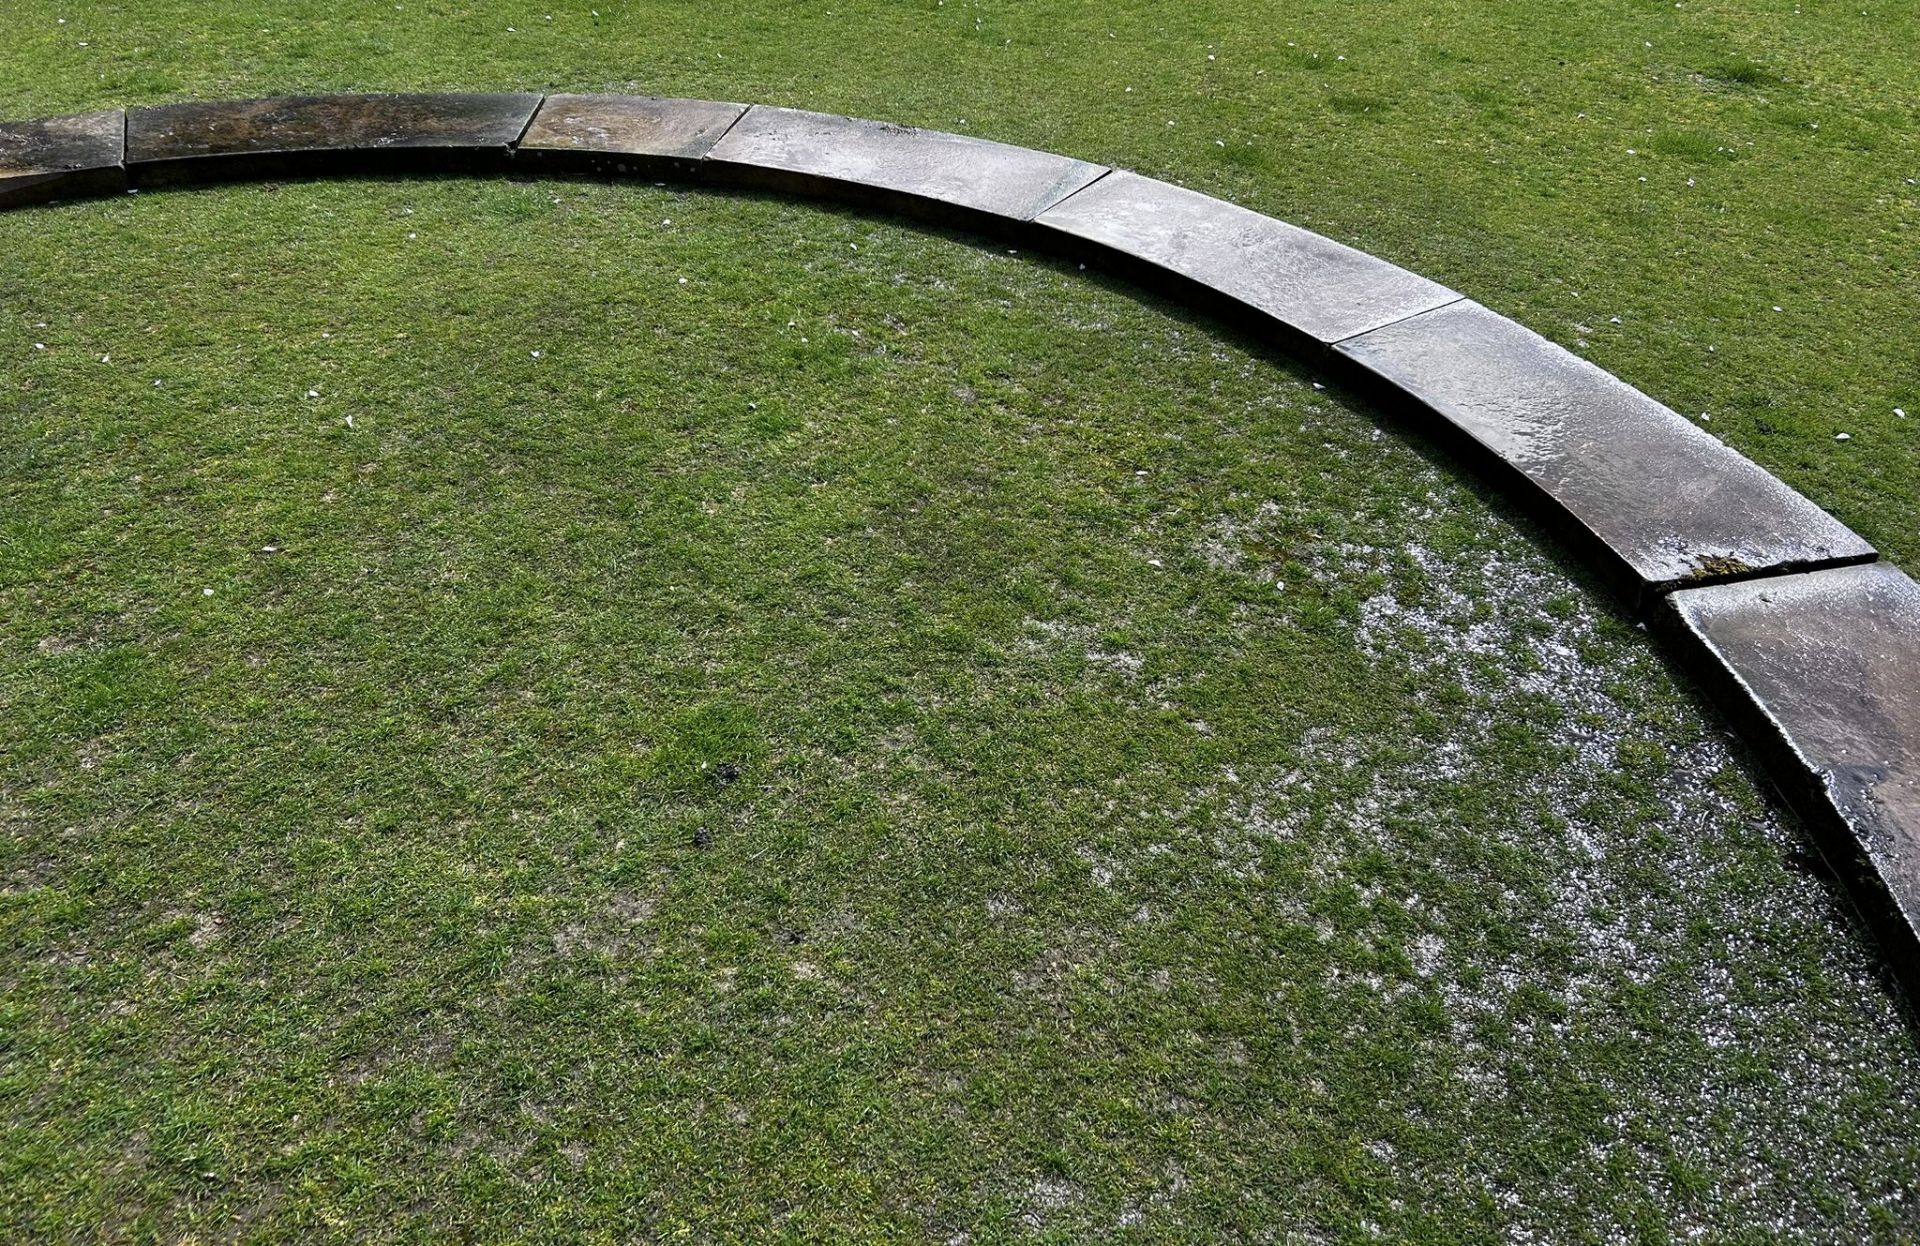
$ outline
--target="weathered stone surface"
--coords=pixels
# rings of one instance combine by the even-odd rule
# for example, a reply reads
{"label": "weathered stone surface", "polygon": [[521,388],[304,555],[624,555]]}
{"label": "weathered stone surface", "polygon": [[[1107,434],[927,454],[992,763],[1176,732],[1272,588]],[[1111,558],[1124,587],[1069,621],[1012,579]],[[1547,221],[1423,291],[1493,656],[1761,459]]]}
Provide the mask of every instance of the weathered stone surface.
{"label": "weathered stone surface", "polygon": [[532,94],[369,94],[185,103],[127,113],[127,163],[138,182],[313,171],[398,171],[475,168],[504,163],[542,98]]}
{"label": "weathered stone surface", "polygon": [[1038,224],[1183,277],[1247,306],[1320,343],[1329,344],[1461,299],[1456,292],[1377,258],[1286,223],[1200,193],[1126,171],[1116,171],[1039,215]]}
{"label": "weathered stone surface", "polygon": [[741,184],[839,197],[938,216],[943,208],[960,217],[970,214],[1024,223],[1107,172],[1104,167],[1053,154],[958,135],[796,110],[754,106],[712,150],[708,159],[716,172]]}
{"label": "weathered stone surface", "polygon": [[518,146],[519,153],[527,162],[548,166],[619,172],[701,160],[746,110],[746,105],[724,102],[618,95],[555,95],[547,97]]}
{"label": "weathered stone surface", "polygon": [[125,119],[123,111],[113,110],[78,115],[0,123],[0,209],[64,197],[116,193],[126,187],[123,163]]}
{"label": "weathered stone surface", "polygon": [[1707,675],[1758,744],[1769,751],[1769,771],[1822,839],[1823,853],[1851,888],[1913,997],[1920,1001],[1920,778],[1920,585],[1890,565],[1875,563],[1675,592],[1669,602],[1684,635],[1708,650]]}
{"label": "weathered stone surface", "polygon": [[1564,514],[1577,538],[1597,542],[1616,574],[1644,593],[1769,570],[1789,570],[1862,561],[1874,556],[1866,542],[1776,478],[1663,405],[1543,338],[1471,301],[1462,301],[1370,332],[1336,346],[1338,353],[1423,404],[1519,474],[1546,498],[1548,515]]}

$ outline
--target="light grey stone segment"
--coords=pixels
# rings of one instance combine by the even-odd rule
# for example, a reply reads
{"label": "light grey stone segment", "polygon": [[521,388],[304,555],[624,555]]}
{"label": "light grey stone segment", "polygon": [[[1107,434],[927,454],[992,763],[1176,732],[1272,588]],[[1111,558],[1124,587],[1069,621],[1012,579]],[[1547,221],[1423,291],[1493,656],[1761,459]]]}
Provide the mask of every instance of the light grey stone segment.
{"label": "light grey stone segment", "polygon": [[754,106],[710,152],[708,162],[745,184],[778,189],[863,190],[1024,223],[1107,172],[1105,167],[1053,154],[960,135],[791,109]]}
{"label": "light grey stone segment", "polygon": [[1677,591],[1668,600],[1684,636],[1707,651],[1708,675],[1757,744],[1770,753],[1768,771],[1824,839],[1822,851],[1853,892],[1914,999],[1920,1000],[1920,620],[1920,585],[1889,564],[1871,564]]}
{"label": "light grey stone segment", "polygon": [[523,152],[558,152],[699,160],[746,111],[746,105],[726,102],[623,95],[553,95],[546,98],[518,147]]}
{"label": "light grey stone segment", "polygon": [[1039,215],[1037,224],[1199,283],[1325,345],[1461,299],[1458,293],[1387,262],[1298,227],[1201,193],[1126,171],[1116,171]]}
{"label": "light grey stone segment", "polygon": [[1645,595],[1688,584],[1870,560],[1875,552],[1861,538],[1775,477],[1660,403],[1531,331],[1470,301],[1461,301],[1341,342],[1338,353],[1425,406],[1528,480],[1576,529],[1575,535],[1596,540]]}
{"label": "light grey stone segment", "polygon": [[0,122],[0,210],[59,198],[116,193],[125,189],[124,154],[125,115],[120,109],[69,116]]}

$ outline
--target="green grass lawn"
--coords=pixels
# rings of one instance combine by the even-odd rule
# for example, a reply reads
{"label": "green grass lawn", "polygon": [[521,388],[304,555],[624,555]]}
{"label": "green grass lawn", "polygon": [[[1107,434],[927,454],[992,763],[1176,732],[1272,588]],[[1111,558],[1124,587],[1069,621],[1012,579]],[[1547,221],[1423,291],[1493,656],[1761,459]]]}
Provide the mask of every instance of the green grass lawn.
{"label": "green grass lawn", "polygon": [[[0,1102],[0,1236],[19,1241],[1901,1241],[1920,1233],[1920,1050],[1867,942],[1719,720],[1554,546],[1447,460],[1277,355],[1067,263],[813,206],[641,185],[385,180],[150,194],[0,217]],[[795,104],[960,128],[1176,176],[1410,263],[1561,339],[1710,425],[1912,565],[1914,345],[1911,16],[1898,6],[1588,6],[1578,18],[1490,3],[1275,12],[1199,4],[1123,16],[1055,5],[550,10],[415,6],[11,8],[0,114],[292,90],[427,87],[637,89]]]}

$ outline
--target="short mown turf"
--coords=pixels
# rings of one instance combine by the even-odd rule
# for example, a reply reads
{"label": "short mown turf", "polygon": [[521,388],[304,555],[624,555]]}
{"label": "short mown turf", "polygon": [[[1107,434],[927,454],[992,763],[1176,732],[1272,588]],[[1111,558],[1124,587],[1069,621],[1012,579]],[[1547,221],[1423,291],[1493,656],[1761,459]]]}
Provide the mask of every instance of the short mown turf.
{"label": "short mown turf", "polygon": [[[1719,721],[1540,534],[1415,439],[1265,349],[1066,263],[810,205],[654,187],[501,180],[292,184],[150,194],[0,217],[0,1203],[0,1237],[26,1241],[1897,1241],[1920,1234],[1920,1053],[1871,947]],[[1163,125],[1280,109],[1301,134],[1328,73],[1274,16],[1186,8],[1113,26],[1057,8],[946,6],[841,11],[546,10],[288,8],[27,15],[0,92],[21,111],[325,87],[625,86],[820,106],[946,125],[1170,171],[1365,244],[1474,291],[1513,258],[1698,319],[1639,245],[1553,243],[1520,178],[1504,206],[1471,200],[1500,165],[1415,156],[1413,134],[1497,133],[1515,62],[1564,95],[1606,76],[1591,58],[1550,74],[1543,49],[1619,42],[1615,71],[1689,21],[1757,57],[1768,34],[1725,13],[1605,8],[1468,41],[1511,9],[1431,5],[1356,28],[1430,90],[1494,94],[1457,110],[1361,106],[1320,101],[1350,160],[1401,158],[1425,173],[1393,182],[1274,145],[1264,164]],[[1582,320],[1643,386],[1787,385],[1795,350],[1890,396],[1907,340],[1873,323],[1854,352],[1788,333],[1720,344],[1742,360],[1635,376],[1625,357],[1664,358],[1629,316]],[[1814,494],[1886,544],[1901,496],[1863,483],[1857,515],[1820,490],[1832,451],[1811,407],[1791,413]],[[1763,228],[1709,238],[1734,290],[1792,247]],[[1828,78],[1754,77],[1735,62],[1719,91],[1857,99]],[[1872,51],[1887,32],[1836,10],[1811,27]],[[1262,55],[1221,91],[1194,94],[1240,41]],[[1153,103],[1192,107],[1140,126],[1118,72]],[[1892,277],[1848,287],[1855,312],[1893,297]],[[1676,85],[1616,81],[1621,112]],[[1533,222],[1513,231],[1450,228],[1483,212]]]}
{"label": "short mown turf", "polygon": [[17,1237],[59,1239],[715,1240],[1333,1236],[1664,1235],[1711,1224],[1910,1227],[1920,1063],[1865,943],[1727,744],[1631,627],[1454,472],[1275,358],[1071,269],[955,238],[767,200],[566,184],[371,182],[154,194],[7,218],[10,387],[0,588],[6,820],[3,1214]]}
{"label": "short mown turf", "polygon": [[1317,0],[1280,6],[1186,0],[1103,7],[1070,0],[857,0],[825,6],[722,0],[699,4],[385,3],[123,1],[106,7],[12,0],[0,60],[0,115],[18,116],[185,99],[347,90],[635,91],[799,106],[972,133],[1168,177],[1365,248],[1453,286],[1590,358],[1688,415],[1820,502],[1908,568],[1920,567],[1920,336],[1912,332],[1920,254],[1920,132],[1913,60],[1920,20],[1910,0],[1600,0],[1569,7],[1494,0],[1414,0],[1363,6]]}

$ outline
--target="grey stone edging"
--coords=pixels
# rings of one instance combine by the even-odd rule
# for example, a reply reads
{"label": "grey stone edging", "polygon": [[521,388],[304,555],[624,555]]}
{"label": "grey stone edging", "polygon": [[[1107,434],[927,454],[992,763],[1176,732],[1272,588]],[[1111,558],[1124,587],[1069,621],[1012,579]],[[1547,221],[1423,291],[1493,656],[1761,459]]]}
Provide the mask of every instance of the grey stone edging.
{"label": "grey stone edging", "polygon": [[1438,415],[1564,511],[1566,534],[1595,553],[1600,567],[1645,604],[1662,593],[1688,585],[1872,560],[1875,549],[1799,493],[1685,418],[1584,359],[1477,303],[1464,299],[1338,343],[1336,352]]}
{"label": "grey stone edging", "polygon": [[78,115],[0,123],[0,210],[64,198],[90,197],[120,193],[128,187],[124,162],[126,113],[118,109]]}
{"label": "grey stone edging", "polygon": [[1524,327],[1416,274],[1287,223],[1139,174],[982,139],[763,105],[611,95],[386,94],[193,103],[0,124],[0,209],[173,182],[329,174],[524,171],[662,178],[824,197],[1019,237],[1096,260],[1242,322],[1398,403],[1540,514],[1634,603],[1661,621],[1755,746],[1874,929],[1910,999],[1920,1000],[1920,585],[1882,563],[1868,543],[1769,473],[1648,396]]}
{"label": "grey stone edging", "polygon": [[545,97],[535,94],[373,94],[184,103],[127,112],[125,162],[134,185],[144,187],[183,182],[294,175],[419,171],[476,172],[503,171]]}
{"label": "grey stone edging", "polygon": [[1679,590],[1666,597],[1664,622],[1686,648],[1689,668],[1707,683],[1760,756],[1771,779],[1801,815],[1883,946],[1913,1001],[1920,1002],[1920,977],[1912,955],[1920,943],[1920,584],[1887,563],[1873,563]]}

